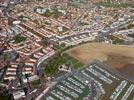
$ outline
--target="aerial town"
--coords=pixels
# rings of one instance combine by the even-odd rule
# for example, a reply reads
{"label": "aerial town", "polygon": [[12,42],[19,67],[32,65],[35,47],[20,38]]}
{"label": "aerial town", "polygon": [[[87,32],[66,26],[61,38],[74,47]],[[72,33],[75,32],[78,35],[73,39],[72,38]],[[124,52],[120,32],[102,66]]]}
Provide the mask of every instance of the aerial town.
{"label": "aerial town", "polygon": [[134,0],[0,0],[0,100],[134,100]]}

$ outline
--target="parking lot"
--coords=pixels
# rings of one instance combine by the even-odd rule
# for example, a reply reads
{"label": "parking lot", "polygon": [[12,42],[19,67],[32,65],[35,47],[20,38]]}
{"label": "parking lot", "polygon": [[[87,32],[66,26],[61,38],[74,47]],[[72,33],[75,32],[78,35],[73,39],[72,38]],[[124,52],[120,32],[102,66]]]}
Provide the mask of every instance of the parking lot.
{"label": "parking lot", "polygon": [[53,90],[48,93],[45,97],[46,100],[54,100],[58,99],[63,100],[80,100],[87,96],[89,96],[90,99],[91,95],[91,89],[90,85],[88,86],[86,82],[85,82],[80,78],[78,77],[80,76],[75,75],[71,75],[73,76],[70,76],[63,80],[58,83],[53,89]]}
{"label": "parking lot", "polygon": [[[65,78],[61,80],[51,89],[50,90],[45,96],[45,100],[54,100],[58,99],[63,100],[63,99],[68,100],[80,100],[85,97],[92,97],[94,93],[96,94],[95,97],[96,98],[100,97],[101,98],[104,100],[107,100],[108,98],[112,100],[118,100],[119,97],[122,100],[127,100],[127,98],[132,98],[131,95],[133,93],[134,89],[134,87],[132,83],[123,79],[124,78],[120,77],[116,74],[113,74],[116,72],[112,72],[104,68],[100,62],[94,62],[89,65],[88,65],[77,72],[76,72],[73,74],[71,74]],[[92,84],[92,80],[93,81],[95,85]],[[125,92],[126,91],[128,92]]]}

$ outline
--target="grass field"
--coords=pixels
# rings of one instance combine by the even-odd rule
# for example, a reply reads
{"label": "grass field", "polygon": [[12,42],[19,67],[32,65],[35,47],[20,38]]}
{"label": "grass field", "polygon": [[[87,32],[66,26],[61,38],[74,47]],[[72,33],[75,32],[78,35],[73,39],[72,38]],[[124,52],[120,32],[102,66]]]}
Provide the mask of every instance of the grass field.
{"label": "grass field", "polygon": [[53,75],[58,72],[58,67],[62,65],[62,64],[66,64],[70,62],[75,69],[76,69],[80,68],[84,65],[76,59],[72,57],[65,53],[61,54],[57,54],[52,60],[48,62],[47,66],[45,68],[45,72],[44,70],[45,75],[49,76]]}
{"label": "grass field", "polygon": [[88,44],[81,45],[73,48],[67,51],[66,52],[71,56],[72,56],[77,59],[81,62],[85,64],[88,64],[94,60],[97,59],[105,63],[111,67],[130,77],[132,78],[134,75],[134,47],[130,47],[121,45],[116,45],[100,43],[86,43]]}

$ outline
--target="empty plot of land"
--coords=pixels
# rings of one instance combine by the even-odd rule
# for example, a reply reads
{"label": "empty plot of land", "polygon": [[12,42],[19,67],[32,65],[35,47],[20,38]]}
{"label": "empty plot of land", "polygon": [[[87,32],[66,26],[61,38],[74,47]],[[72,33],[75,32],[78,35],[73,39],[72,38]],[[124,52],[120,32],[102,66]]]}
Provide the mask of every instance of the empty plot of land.
{"label": "empty plot of land", "polygon": [[105,63],[115,69],[131,77],[133,77],[134,75],[134,47],[129,46],[117,45],[108,44],[100,43],[86,43],[88,44],[81,45],[73,48],[67,51],[69,55],[73,56],[74,57],[84,63],[87,64],[91,62],[96,59],[97,59]]}

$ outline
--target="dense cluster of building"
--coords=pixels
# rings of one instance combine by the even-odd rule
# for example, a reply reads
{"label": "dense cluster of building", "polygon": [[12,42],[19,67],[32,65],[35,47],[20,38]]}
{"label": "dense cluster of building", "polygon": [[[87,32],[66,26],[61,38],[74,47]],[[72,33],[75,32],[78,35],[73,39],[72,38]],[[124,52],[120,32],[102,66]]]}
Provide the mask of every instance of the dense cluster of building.
{"label": "dense cluster of building", "polygon": [[[97,62],[93,63],[78,71],[74,72],[69,71],[69,75],[66,76],[62,79],[53,83],[47,83],[48,79],[44,78],[44,69],[41,68],[42,63],[53,57],[59,51],[54,49],[54,46],[57,45],[61,46],[63,43],[67,47],[77,45],[84,42],[95,41],[99,38],[99,40],[110,41],[112,40],[107,38],[108,34],[116,37],[125,41],[133,43],[134,39],[128,35],[134,33],[133,26],[129,29],[123,30],[117,30],[120,28],[128,27],[129,25],[134,23],[133,14],[129,8],[113,8],[115,7],[106,8],[102,6],[95,6],[96,3],[104,2],[108,1],[115,4],[115,0],[1,0],[0,3],[0,79],[8,85],[4,85],[12,92],[14,99],[21,99],[21,98],[38,100],[42,98],[48,100],[89,100],[101,98],[105,100],[105,99],[109,98],[112,100],[116,100],[121,95],[122,91],[125,95],[121,97],[121,100],[126,100],[134,91],[134,84],[125,80],[112,72],[104,68],[102,64]],[[38,87],[32,87],[31,85],[33,81],[36,81],[40,79],[43,83],[38,84]],[[121,2],[127,3],[131,1],[125,0],[118,1],[118,5]],[[114,85],[110,92],[108,92],[111,85]],[[126,93],[123,92],[125,87]]]}

